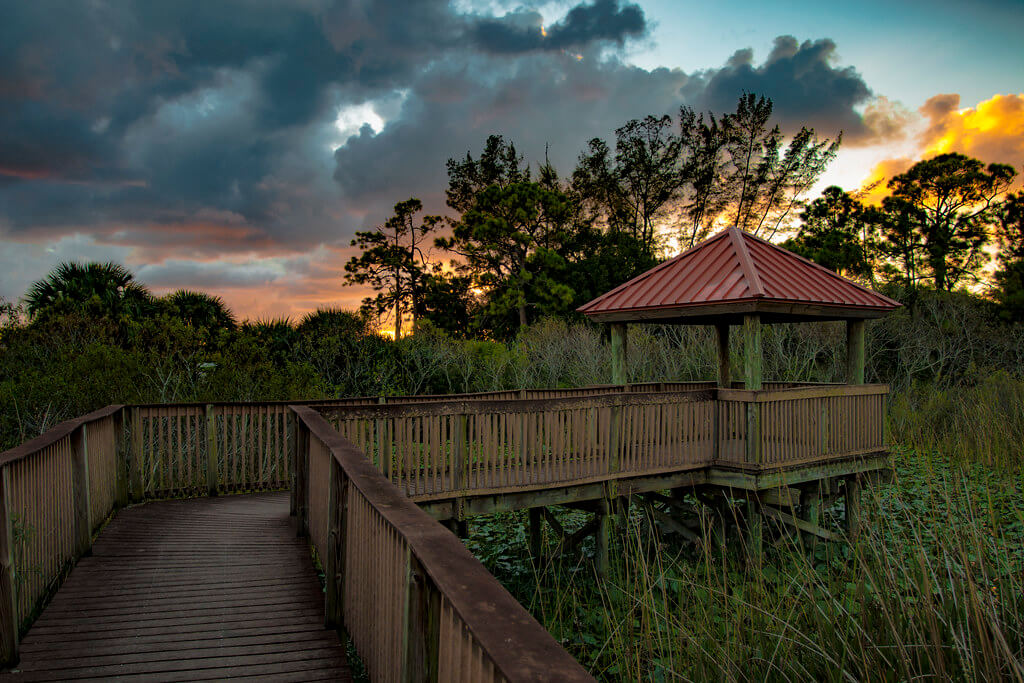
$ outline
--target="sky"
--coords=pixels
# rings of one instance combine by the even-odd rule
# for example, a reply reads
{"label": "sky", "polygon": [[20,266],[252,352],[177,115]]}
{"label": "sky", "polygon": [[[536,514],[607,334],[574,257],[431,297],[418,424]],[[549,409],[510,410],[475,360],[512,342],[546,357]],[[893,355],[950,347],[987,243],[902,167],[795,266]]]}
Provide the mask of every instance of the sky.
{"label": "sky", "polygon": [[298,316],[322,306],[355,307],[367,292],[342,284],[353,233],[384,222],[396,202],[418,196],[432,214],[444,211],[445,160],[479,153],[488,134],[503,134],[535,165],[547,155],[567,175],[589,138],[605,137],[632,117],[677,112],[681,105],[718,113],[731,111],[744,90],[769,96],[784,132],[811,125],[823,138],[843,133],[843,149],[823,180],[850,189],[903,171],[918,159],[952,150],[1024,169],[1024,4],[1021,0],[922,0],[848,3],[583,0],[579,2],[335,0],[104,1],[0,0],[0,257],[0,297],[14,301],[61,260],[117,261],[158,294],[185,287],[219,294],[240,317]]}

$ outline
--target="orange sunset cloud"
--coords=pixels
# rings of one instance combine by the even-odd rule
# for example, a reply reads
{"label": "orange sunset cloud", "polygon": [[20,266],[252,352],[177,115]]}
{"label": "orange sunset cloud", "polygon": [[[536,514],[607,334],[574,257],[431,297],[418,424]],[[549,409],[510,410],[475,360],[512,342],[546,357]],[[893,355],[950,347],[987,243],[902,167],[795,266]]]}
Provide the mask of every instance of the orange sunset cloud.
{"label": "orange sunset cloud", "polygon": [[884,160],[876,165],[862,185],[865,201],[878,203],[887,193],[884,181],[906,170],[918,160],[950,152],[958,152],[984,161],[1010,164],[1018,170],[1024,168],[1024,93],[1003,95],[997,94],[973,107],[960,109],[960,96],[956,94],[942,94],[931,97],[918,111],[927,119],[927,127],[920,136],[920,152],[917,158],[901,157]]}

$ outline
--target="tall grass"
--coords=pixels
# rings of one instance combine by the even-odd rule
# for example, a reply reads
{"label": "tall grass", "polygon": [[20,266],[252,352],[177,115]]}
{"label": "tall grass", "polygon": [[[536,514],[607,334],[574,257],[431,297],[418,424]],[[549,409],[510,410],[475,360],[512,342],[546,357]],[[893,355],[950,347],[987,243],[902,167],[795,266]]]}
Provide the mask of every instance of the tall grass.
{"label": "tall grass", "polygon": [[[734,534],[724,548],[713,542],[708,528],[697,546],[683,545],[675,536],[663,536],[636,506],[625,531],[619,534],[611,574],[604,582],[594,575],[589,544],[579,553],[535,568],[528,557],[520,514],[479,522],[473,549],[581,662],[603,680],[818,680],[831,681],[943,679],[1024,681],[1024,482],[1021,475],[1019,430],[1024,419],[1024,385],[998,375],[970,390],[950,392],[920,386],[914,396],[897,396],[892,410],[893,434],[903,442],[894,451],[895,478],[865,488],[862,530],[857,537],[807,548],[785,529],[768,525],[764,558],[760,566],[745,555],[742,539]],[[843,514],[841,501],[823,512],[826,521],[836,522]],[[568,528],[582,523],[581,512],[560,512]]]}

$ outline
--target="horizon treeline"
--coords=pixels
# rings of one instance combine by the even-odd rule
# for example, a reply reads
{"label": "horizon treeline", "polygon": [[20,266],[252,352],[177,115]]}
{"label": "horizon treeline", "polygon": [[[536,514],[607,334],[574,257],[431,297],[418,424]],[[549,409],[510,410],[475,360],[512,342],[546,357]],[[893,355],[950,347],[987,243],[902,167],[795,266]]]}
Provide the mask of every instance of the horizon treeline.
{"label": "horizon treeline", "polygon": [[912,300],[918,290],[979,290],[999,301],[1008,320],[1024,320],[1024,192],[1010,193],[1016,169],[951,152],[928,158],[884,182],[887,194],[877,206],[865,201],[864,193],[831,186],[813,200],[806,195],[835,157],[841,140],[821,139],[806,126],[787,139],[772,121],[772,101],[745,93],[732,113],[704,115],[682,106],[677,116],[649,116],[629,121],[615,131],[614,143],[591,139],[569,176],[561,176],[548,160],[528,164],[511,141],[494,134],[485,141],[482,153],[448,160],[447,216],[422,215],[422,203],[416,197],[396,203],[393,215],[375,229],[359,232],[351,243],[362,251],[346,264],[346,283],[370,286],[376,294],[364,299],[362,310],[383,325],[391,324],[397,337],[425,322],[459,337],[510,339],[524,326],[546,316],[571,317],[577,307],[655,265],[669,252],[687,249],[722,227],[735,225],[870,286]]}

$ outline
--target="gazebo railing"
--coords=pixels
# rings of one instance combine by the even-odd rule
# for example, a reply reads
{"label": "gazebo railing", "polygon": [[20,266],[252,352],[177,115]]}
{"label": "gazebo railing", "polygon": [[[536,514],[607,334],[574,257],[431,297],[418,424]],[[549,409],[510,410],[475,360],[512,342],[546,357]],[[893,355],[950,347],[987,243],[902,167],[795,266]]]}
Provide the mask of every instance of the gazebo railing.
{"label": "gazebo railing", "polygon": [[356,444],[389,480],[416,500],[546,487],[556,484],[581,483],[708,465],[714,430],[714,403],[712,390],[642,394],[623,393],[583,397],[505,401],[463,401],[347,407],[317,407],[338,432]]}
{"label": "gazebo railing", "polygon": [[718,390],[720,420],[719,449],[715,462],[750,469],[768,469],[837,460],[886,450],[885,413],[888,387],[884,385],[834,385],[758,391]]}
{"label": "gazebo railing", "polygon": [[[423,500],[461,494],[546,486],[561,482],[585,482],[719,464],[749,469],[785,467],[885,450],[884,415],[887,387],[879,385],[831,385],[770,382],[758,393],[737,389],[715,389],[710,381],[496,392],[478,394],[386,398],[365,397],[303,403],[321,412],[341,433],[362,448],[382,472],[410,496]],[[291,479],[287,454],[293,449],[295,422],[286,403],[139,405],[126,409],[131,430],[130,492],[133,500],[201,493],[287,488]]]}

